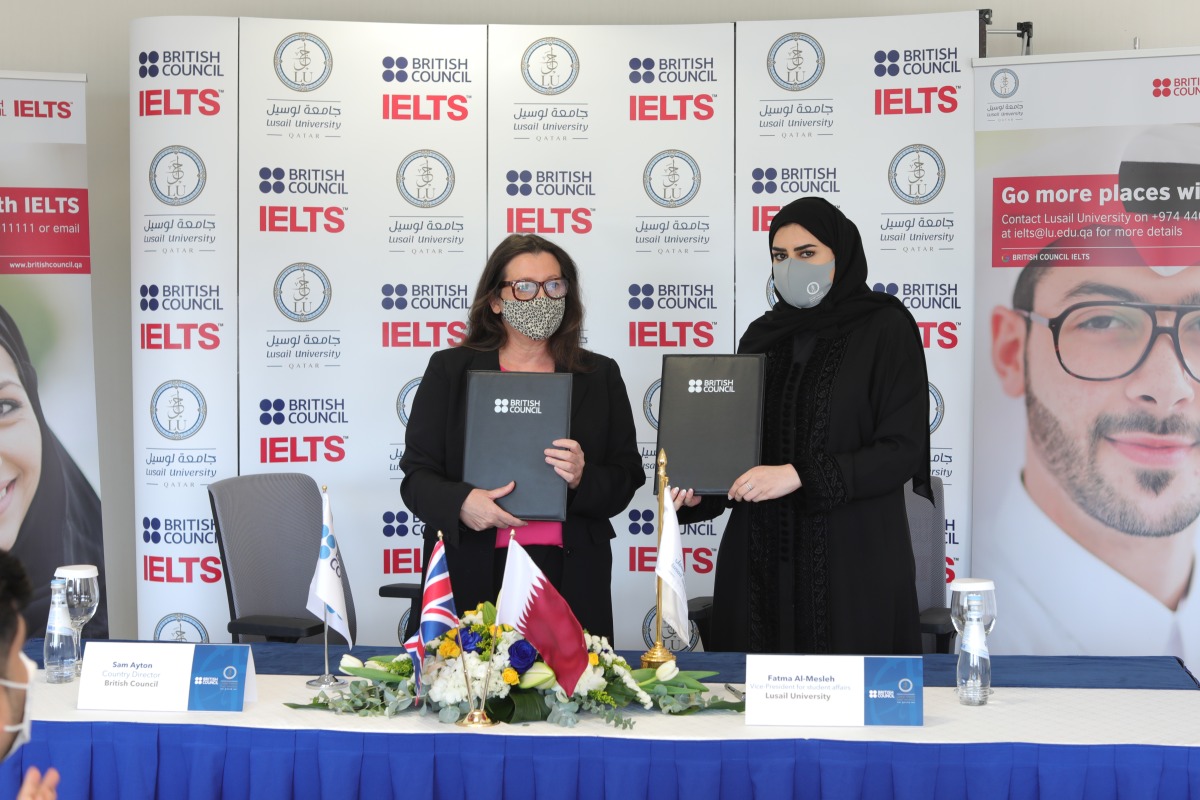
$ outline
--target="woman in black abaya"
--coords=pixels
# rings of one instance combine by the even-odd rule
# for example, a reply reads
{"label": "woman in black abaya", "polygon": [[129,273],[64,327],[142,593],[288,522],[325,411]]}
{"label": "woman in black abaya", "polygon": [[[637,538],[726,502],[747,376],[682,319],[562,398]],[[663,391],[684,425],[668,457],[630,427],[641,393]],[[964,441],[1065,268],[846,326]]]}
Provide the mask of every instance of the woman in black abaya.
{"label": "woman in black abaya", "polygon": [[724,499],[676,492],[681,523],[709,519],[733,507],[718,555],[711,636],[716,649],[755,652],[835,654],[903,654],[920,652],[919,612],[916,599],[914,558],[907,526],[903,487],[912,478],[917,492],[930,499],[927,377],[921,336],[913,317],[897,298],[868,289],[866,257],[857,227],[823,198],[809,197],[789,203],[773,219],[769,242],[778,304],[749,325],[738,352],[766,354],[762,462],[737,478]]}
{"label": "woman in black abaya", "polygon": [[20,559],[27,572],[34,592],[24,611],[30,637],[44,636],[50,601],[50,582],[57,566],[92,563],[100,570],[101,604],[84,633],[90,638],[108,637],[100,498],[45,421],[38,390],[37,377],[22,337],[11,315],[0,305],[0,547]]}

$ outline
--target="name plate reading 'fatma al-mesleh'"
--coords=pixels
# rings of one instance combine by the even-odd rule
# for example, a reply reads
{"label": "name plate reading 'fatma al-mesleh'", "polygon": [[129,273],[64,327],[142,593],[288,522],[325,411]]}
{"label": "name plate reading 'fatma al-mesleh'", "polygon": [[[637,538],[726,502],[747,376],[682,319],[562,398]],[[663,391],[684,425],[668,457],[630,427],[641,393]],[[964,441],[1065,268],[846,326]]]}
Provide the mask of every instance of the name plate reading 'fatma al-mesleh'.
{"label": "name plate reading 'fatma al-mesleh'", "polygon": [[154,642],[95,642],[87,643],[78,696],[78,709],[142,711],[243,711],[244,703],[256,701],[255,670],[252,652],[248,645],[202,644]]}
{"label": "name plate reading 'fatma al-mesleh'", "polygon": [[919,656],[821,656],[748,654],[746,663],[745,720],[747,725],[835,726],[919,726],[923,724],[923,659]]}

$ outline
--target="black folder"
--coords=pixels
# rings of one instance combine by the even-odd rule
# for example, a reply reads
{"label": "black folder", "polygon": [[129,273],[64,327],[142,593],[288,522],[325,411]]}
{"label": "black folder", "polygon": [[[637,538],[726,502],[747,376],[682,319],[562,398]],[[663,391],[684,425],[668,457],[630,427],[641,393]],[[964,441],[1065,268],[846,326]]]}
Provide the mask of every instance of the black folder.
{"label": "black folder", "polygon": [[554,440],[569,437],[573,375],[566,373],[547,373],[471,371],[468,377],[463,481],[476,487],[491,490],[515,480],[515,490],[496,501],[507,512],[523,520],[565,521],[568,484],[546,462],[544,450],[551,447]]}
{"label": "black folder", "polygon": [[[762,410],[765,355],[695,355],[664,355],[659,402],[658,450],[665,450],[667,459],[666,474],[671,487],[691,488],[698,494],[726,495],[737,477],[761,462]],[[655,479],[653,491],[659,490]]]}

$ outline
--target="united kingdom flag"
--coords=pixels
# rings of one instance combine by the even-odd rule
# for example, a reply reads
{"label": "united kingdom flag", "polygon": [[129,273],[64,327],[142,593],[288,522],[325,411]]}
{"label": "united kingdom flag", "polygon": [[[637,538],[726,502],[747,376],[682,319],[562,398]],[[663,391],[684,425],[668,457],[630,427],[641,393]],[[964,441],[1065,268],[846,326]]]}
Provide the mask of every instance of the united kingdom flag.
{"label": "united kingdom flag", "polygon": [[434,546],[426,571],[419,630],[403,644],[413,661],[416,680],[419,686],[423,661],[428,643],[458,627],[459,620],[454,601],[443,542],[439,539]]}

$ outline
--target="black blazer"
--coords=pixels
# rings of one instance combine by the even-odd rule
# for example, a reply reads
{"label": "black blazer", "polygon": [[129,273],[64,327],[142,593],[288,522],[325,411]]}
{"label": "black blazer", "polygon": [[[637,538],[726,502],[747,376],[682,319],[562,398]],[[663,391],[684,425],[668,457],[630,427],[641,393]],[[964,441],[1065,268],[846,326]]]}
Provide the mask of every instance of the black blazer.
{"label": "black blazer", "polygon": [[[580,443],[586,463],[578,488],[568,491],[567,519],[563,524],[563,586],[558,587],[585,629],[593,634],[613,637],[611,593],[612,556],[609,541],[616,535],[609,519],[623,512],[645,480],[629,398],[615,360],[592,353],[593,371],[573,374],[571,437]],[[415,396],[406,433],[401,493],[405,506],[425,523],[425,564],[440,529],[443,533],[452,586],[460,613],[485,600],[495,601],[500,586],[494,585],[495,529],[472,531],[459,521],[459,511],[473,486],[462,481],[467,377],[469,370],[499,370],[499,351],[478,351],[459,346],[433,353]]]}

